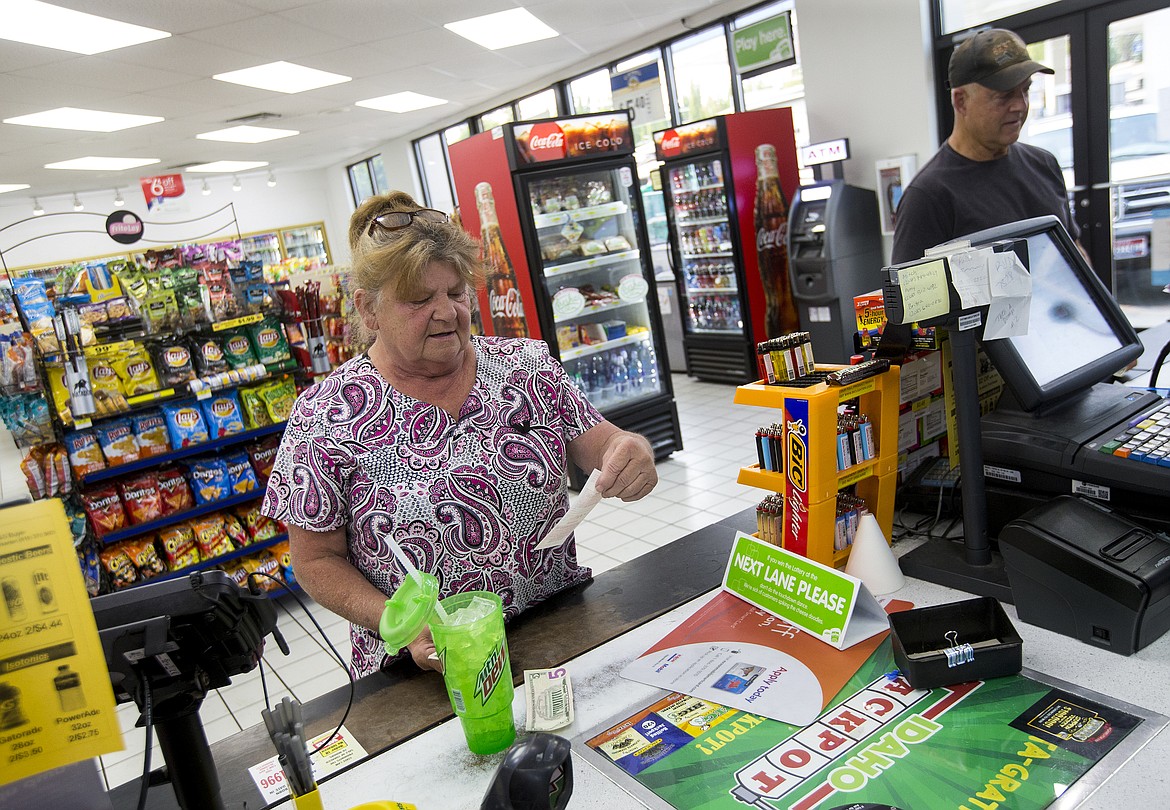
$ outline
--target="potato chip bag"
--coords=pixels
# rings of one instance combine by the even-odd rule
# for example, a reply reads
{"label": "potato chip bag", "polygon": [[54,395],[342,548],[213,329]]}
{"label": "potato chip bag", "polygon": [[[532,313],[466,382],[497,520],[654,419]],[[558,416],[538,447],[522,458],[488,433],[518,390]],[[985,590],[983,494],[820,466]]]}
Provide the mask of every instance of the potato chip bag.
{"label": "potato chip bag", "polygon": [[156,369],[164,386],[169,387],[180,385],[196,378],[191,353],[188,347],[178,341],[163,341],[154,345],[154,355],[156,359]]}
{"label": "potato chip bag", "polygon": [[172,448],[176,450],[209,441],[209,436],[201,408],[196,400],[189,399],[176,402],[162,403],[161,408],[166,420]]}
{"label": "potato chip bag", "polygon": [[156,475],[152,473],[146,473],[119,481],[118,486],[126,515],[131,525],[138,525],[160,519],[164,516],[161,496]]}
{"label": "potato chip bag", "polygon": [[99,423],[94,429],[104,455],[109,466],[115,466],[139,460],[139,449],[129,420],[125,418],[119,418]]}
{"label": "potato chip bag", "polygon": [[234,550],[225,528],[222,515],[215,514],[196,519],[190,522],[195,541],[204,560],[229,553]]}
{"label": "potato chip bag", "polygon": [[260,388],[260,396],[264,403],[269,417],[274,425],[287,421],[290,415],[296,399],[296,388],[291,378],[286,375],[279,380],[267,383]]}
{"label": "potato chip bag", "polygon": [[215,439],[245,431],[239,400],[234,390],[219,392],[200,402],[210,438]]}
{"label": "potato chip bag", "polygon": [[222,458],[226,465],[230,490],[232,495],[242,494],[253,491],[259,488],[259,484],[246,452],[240,451]]}
{"label": "potato chip bag", "polygon": [[167,572],[167,566],[157,553],[152,537],[145,537],[124,541],[119,544],[130,557],[139,574],[141,579],[147,579]]}
{"label": "potato chip bag", "polygon": [[200,505],[224,499],[232,494],[230,486],[227,467],[223,460],[218,458],[196,460],[188,464],[188,473],[196,503]]}
{"label": "potato chip bag", "polygon": [[235,508],[235,514],[249,535],[251,541],[258,542],[269,539],[280,533],[275,522],[270,518],[262,514],[260,503],[249,504]]}
{"label": "potato chip bag", "polygon": [[258,444],[249,446],[247,450],[259,482],[266,484],[271,474],[280,444],[280,436],[271,436]]}
{"label": "potato chip bag", "polygon": [[228,364],[218,337],[196,335],[191,338],[192,353],[194,358],[196,370],[199,376],[203,377],[228,371]]}
{"label": "potato chip bag", "polygon": [[257,359],[247,335],[241,331],[235,331],[227,334],[223,344],[223,350],[228,366],[232,369],[240,369],[257,363]]}
{"label": "potato chip bag", "polygon": [[139,458],[148,458],[169,453],[171,449],[166,421],[161,412],[153,410],[138,414],[134,414],[130,418],[131,425],[139,450]]}
{"label": "potato chip bag", "polygon": [[98,553],[103,566],[109,574],[114,589],[120,589],[132,584],[138,580],[138,574],[130,555],[121,544],[115,544],[104,548]]}
{"label": "potato chip bag", "polygon": [[244,547],[250,544],[251,538],[239,519],[232,513],[224,512],[222,515],[224,522],[225,531],[235,547],[240,548]]}
{"label": "potato chip bag", "polygon": [[91,389],[95,396],[100,392],[104,392],[110,395],[124,395],[122,383],[114,367],[111,357],[86,357]]}
{"label": "potato chip bag", "polygon": [[158,545],[172,570],[178,570],[194,564],[202,560],[192,527],[186,523],[182,523],[169,527],[160,532],[158,538]]}
{"label": "potato chip bag", "polygon": [[282,324],[271,316],[265,316],[260,322],[247,326],[248,336],[252,343],[257,360],[266,365],[280,364],[292,358]]}
{"label": "potato chip bag", "polygon": [[284,540],[269,547],[270,553],[276,558],[280,565],[283,580],[291,587],[296,585],[296,578],[293,572],[290,546],[289,541]]}
{"label": "potato chip bag", "polygon": [[134,346],[113,357],[112,364],[121,382],[123,392],[127,397],[131,397],[159,390],[160,384],[149,354],[143,346],[136,344]]}
{"label": "potato chip bag", "polygon": [[238,390],[242,410],[246,427],[250,429],[254,429],[272,424],[270,417],[259,390],[260,386],[249,386]]}
{"label": "potato chip bag", "polygon": [[161,499],[163,515],[166,516],[195,507],[194,497],[185,477],[180,470],[173,468],[161,470],[157,473],[157,478]]}
{"label": "potato chip bag", "polygon": [[81,493],[82,505],[90,521],[95,536],[100,538],[110,533],[118,531],[126,527],[126,518],[120,497],[115,487],[110,485]]}
{"label": "potato chip bag", "polygon": [[106,465],[97,437],[91,431],[76,431],[66,434],[64,439],[71,465],[76,476],[83,477],[90,473],[105,469]]}
{"label": "potato chip bag", "polygon": [[280,587],[281,573],[281,567],[276,557],[266,548],[245,558],[245,562],[251,569],[253,574],[252,579],[262,590],[271,591]]}

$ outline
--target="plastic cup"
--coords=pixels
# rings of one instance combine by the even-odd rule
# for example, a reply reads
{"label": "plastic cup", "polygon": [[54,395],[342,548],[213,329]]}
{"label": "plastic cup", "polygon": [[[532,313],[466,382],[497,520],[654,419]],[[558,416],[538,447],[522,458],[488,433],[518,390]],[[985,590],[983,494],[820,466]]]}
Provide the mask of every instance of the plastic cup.
{"label": "plastic cup", "polygon": [[512,715],[513,685],[500,597],[496,593],[473,591],[451,596],[440,601],[448,617],[447,623],[430,622],[437,653],[443,664],[444,679],[453,708],[460,720],[470,751],[483,756],[505,750],[514,742],[516,733]]}

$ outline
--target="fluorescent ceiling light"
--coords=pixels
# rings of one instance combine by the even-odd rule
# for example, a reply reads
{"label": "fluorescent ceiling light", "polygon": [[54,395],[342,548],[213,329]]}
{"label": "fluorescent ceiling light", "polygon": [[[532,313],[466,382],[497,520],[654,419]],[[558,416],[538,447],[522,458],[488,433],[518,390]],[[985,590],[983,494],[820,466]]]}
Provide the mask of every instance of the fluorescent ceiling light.
{"label": "fluorescent ceiling light", "polygon": [[350,81],[351,77],[336,74],[282,61],[271,63],[235,71],[213,75],[213,79],[271,91],[286,93],[296,93]]}
{"label": "fluorescent ceiling light", "polygon": [[448,100],[408,91],[357,101],[354,105],[397,113],[403,113],[420,109],[447,104]]}
{"label": "fluorescent ceiling light", "polygon": [[199,134],[195,135],[197,139],[243,143],[258,143],[298,135],[300,131],[292,130],[242,125],[224,129]]}
{"label": "fluorescent ceiling light", "polygon": [[6,119],[2,123],[29,126],[73,130],[79,130],[101,132],[111,132],[164,121],[163,117],[120,113],[68,107],[63,107],[45,111]]}
{"label": "fluorescent ceiling light", "polygon": [[29,188],[30,184],[6,184],[0,183],[0,194]]}
{"label": "fluorescent ceiling light", "polygon": [[446,29],[488,49],[495,50],[516,45],[558,36],[558,32],[541,21],[524,8],[517,8],[445,24]]}
{"label": "fluorescent ceiling light", "polygon": [[240,161],[222,160],[209,163],[189,166],[186,170],[190,172],[205,173],[233,173],[263,167],[268,165],[268,161]]}
{"label": "fluorescent ceiling light", "polygon": [[170,33],[56,6],[34,0],[7,0],[3,5],[4,18],[0,30],[0,39],[8,40],[82,54],[90,55],[168,37]]}
{"label": "fluorescent ceiling light", "polygon": [[88,156],[44,165],[44,168],[57,169],[103,171],[119,171],[159,163],[161,159],[151,158],[113,157]]}

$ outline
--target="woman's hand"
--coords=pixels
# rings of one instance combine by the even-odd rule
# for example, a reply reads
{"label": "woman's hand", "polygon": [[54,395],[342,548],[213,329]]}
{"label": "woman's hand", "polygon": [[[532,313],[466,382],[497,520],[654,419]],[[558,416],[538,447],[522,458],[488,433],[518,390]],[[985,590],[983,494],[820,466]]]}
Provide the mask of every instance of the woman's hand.
{"label": "woman's hand", "polygon": [[601,473],[597,481],[597,490],[604,497],[615,497],[625,501],[637,500],[649,494],[658,481],[652,449],[648,441],[640,435],[624,431],[616,431],[605,444],[599,469]]}
{"label": "woman's hand", "polygon": [[432,670],[442,673],[441,663],[436,653],[436,648],[429,627],[425,627],[415,639],[407,647],[416,665],[425,670]]}

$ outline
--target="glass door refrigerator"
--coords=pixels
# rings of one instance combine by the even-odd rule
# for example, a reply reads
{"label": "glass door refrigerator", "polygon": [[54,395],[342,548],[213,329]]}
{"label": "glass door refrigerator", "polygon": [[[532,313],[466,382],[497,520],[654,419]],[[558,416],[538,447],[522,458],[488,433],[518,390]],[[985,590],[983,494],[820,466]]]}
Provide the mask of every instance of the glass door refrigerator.
{"label": "glass door refrigerator", "polygon": [[623,111],[540,121],[512,123],[450,145],[449,155],[464,228],[481,239],[489,281],[479,297],[486,334],[543,338],[574,381],[611,423],[646,436],[659,459],[683,447],[666,356],[644,215],[639,194],[629,114]]}
{"label": "glass door refrigerator", "polygon": [[283,229],[280,233],[286,259],[298,258],[307,260],[311,268],[329,265],[329,252],[323,223],[316,223],[308,225]]}
{"label": "glass door refrigerator", "polygon": [[785,244],[788,205],[799,183],[791,110],[780,108],[720,116],[653,133],[657,156],[664,164],[661,170],[669,225],[671,258],[678,284],[679,304],[683,320],[683,341],[688,373],[703,380],[738,384],[758,379],[755,344],[800,328],[792,299]]}

